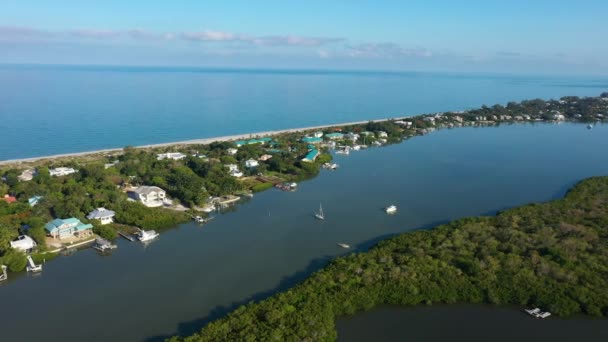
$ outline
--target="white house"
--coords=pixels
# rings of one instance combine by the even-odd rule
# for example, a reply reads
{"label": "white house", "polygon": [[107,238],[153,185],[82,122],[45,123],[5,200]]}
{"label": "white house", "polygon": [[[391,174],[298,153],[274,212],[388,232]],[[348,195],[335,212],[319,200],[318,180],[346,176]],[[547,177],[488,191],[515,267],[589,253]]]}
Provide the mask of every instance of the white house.
{"label": "white house", "polygon": [[57,167],[59,168],[50,169],[49,172],[51,176],[63,176],[72,174],[77,172],[79,171],[72,168],[64,167]]}
{"label": "white house", "polygon": [[344,137],[349,140],[353,141],[357,141],[359,139],[360,135],[355,133],[350,132],[350,133],[345,134]]}
{"label": "white house", "polygon": [[562,114],[554,114],[553,117],[553,119],[557,121],[561,121],[565,120],[565,116]]}
{"label": "white house", "polygon": [[92,220],[99,220],[102,225],[108,224],[113,222],[113,217],[115,216],[115,212],[110,210],[108,210],[102,207],[101,207],[92,211],[87,215],[87,219]]}
{"label": "white house", "polygon": [[242,172],[237,169],[238,170],[234,170],[230,171],[230,175],[237,178],[243,177],[243,172]]}
{"label": "white house", "polygon": [[143,204],[148,207],[157,207],[162,206],[167,199],[166,196],[166,192],[162,189],[158,187],[154,186],[141,186],[134,189],[129,190],[128,193],[129,197],[135,200],[139,201]]}
{"label": "white house", "polygon": [[245,161],[245,166],[248,168],[254,168],[259,166],[259,162],[256,160],[252,159]]}
{"label": "white house", "polygon": [[225,151],[230,155],[235,155],[238,151],[238,149],[234,148],[229,148]]}
{"label": "white house", "polygon": [[225,164],[227,165],[223,165],[228,168],[229,172],[238,171],[238,165],[234,164]]}
{"label": "white house", "polygon": [[317,138],[319,138],[323,137],[324,133],[323,135],[323,132],[319,131],[315,132],[314,132],[313,136]]}
{"label": "white house", "polygon": [[179,160],[183,159],[187,157],[185,154],[177,152],[171,152],[167,153],[157,154],[157,160],[162,160],[166,159]]}
{"label": "white house", "polygon": [[266,154],[258,158],[259,161],[266,161],[272,158],[272,155]]}
{"label": "white house", "polygon": [[10,246],[14,249],[24,252],[26,252],[30,251],[34,248],[35,248],[37,244],[36,243],[32,238],[26,235],[21,235],[14,241],[10,241]]}
{"label": "white house", "polygon": [[32,180],[35,175],[37,175],[37,174],[36,170],[32,169],[26,169],[28,170],[24,170],[18,177],[18,180],[21,181],[28,181]]}
{"label": "white house", "polygon": [[388,136],[388,134],[386,132],[382,131],[378,131],[377,133],[378,137],[383,138],[389,137]]}

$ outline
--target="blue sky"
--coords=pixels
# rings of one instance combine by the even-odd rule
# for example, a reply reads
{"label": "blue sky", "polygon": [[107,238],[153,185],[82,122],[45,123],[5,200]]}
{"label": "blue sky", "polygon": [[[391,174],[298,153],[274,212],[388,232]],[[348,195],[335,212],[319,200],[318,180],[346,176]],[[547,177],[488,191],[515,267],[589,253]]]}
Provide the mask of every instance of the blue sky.
{"label": "blue sky", "polygon": [[231,67],[409,70],[503,72],[507,73],[608,74],[608,23],[608,1],[583,0],[579,1],[490,1],[391,1],[330,0],[236,1],[167,1],[163,3],[137,0],[126,1],[4,0],[0,12],[0,63],[90,64]]}

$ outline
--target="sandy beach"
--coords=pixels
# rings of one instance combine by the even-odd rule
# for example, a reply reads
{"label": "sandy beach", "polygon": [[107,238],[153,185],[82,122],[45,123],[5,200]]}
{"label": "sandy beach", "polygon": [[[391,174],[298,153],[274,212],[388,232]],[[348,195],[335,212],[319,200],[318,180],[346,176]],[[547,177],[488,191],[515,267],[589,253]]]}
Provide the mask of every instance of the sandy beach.
{"label": "sandy beach", "polygon": [[[342,123],[289,129],[250,133],[226,136],[206,138],[182,141],[135,146],[135,148],[143,149],[185,145],[203,145],[215,142],[232,141],[237,140],[248,139],[254,137],[264,137],[287,133],[291,133],[352,125],[364,124],[368,122],[383,122],[391,119],[387,118],[385,119],[369,120],[363,121]],[[27,158],[6,160],[0,161],[0,166],[36,162],[46,160],[75,157],[79,157],[91,155],[121,152],[124,148],[110,148],[91,151],[77,152]]]}

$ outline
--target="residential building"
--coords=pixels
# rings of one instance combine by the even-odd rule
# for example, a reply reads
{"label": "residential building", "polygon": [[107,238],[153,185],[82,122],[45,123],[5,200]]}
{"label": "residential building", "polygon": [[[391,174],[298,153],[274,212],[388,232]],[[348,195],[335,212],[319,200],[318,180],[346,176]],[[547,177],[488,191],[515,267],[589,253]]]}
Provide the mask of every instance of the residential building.
{"label": "residential building", "polygon": [[236,171],[238,171],[238,165],[234,164],[227,164],[223,166],[227,167],[229,170],[229,172]]}
{"label": "residential building", "polygon": [[343,139],[344,134],[337,132],[333,133],[330,133],[325,135],[325,137],[331,140],[336,140]]}
{"label": "residential building", "polygon": [[238,151],[238,149],[234,148],[229,148],[225,151],[230,155],[236,155],[236,154]]}
{"label": "residential building", "polygon": [[272,158],[272,155],[266,154],[258,158],[259,161],[266,161]]}
{"label": "residential building", "polygon": [[310,149],[306,156],[302,159],[302,161],[307,162],[313,162],[320,154],[320,152],[315,148],[311,148],[313,149]]}
{"label": "residential building", "polygon": [[57,168],[51,169],[49,170],[50,176],[64,176],[72,174],[77,172],[79,171],[72,168],[64,167],[59,167]]}
{"label": "residential building", "polygon": [[323,137],[324,133],[323,135],[323,132],[319,131],[316,132],[312,135],[317,138],[319,138]]}
{"label": "residential building", "polygon": [[179,160],[183,159],[187,157],[185,154],[177,152],[171,152],[167,153],[157,154],[157,160],[162,160],[166,159]]}
{"label": "residential building", "polygon": [[385,138],[389,136],[388,135],[386,132],[382,131],[378,131],[377,134],[377,136],[381,138]]}
{"label": "residential building", "polygon": [[248,168],[254,168],[259,166],[259,162],[256,160],[252,159],[245,161],[245,166]]}
{"label": "residential building", "polygon": [[158,187],[154,186],[142,186],[129,190],[128,193],[129,197],[137,201],[139,201],[143,204],[148,207],[158,207],[163,205],[167,199],[166,196],[166,192],[162,189]]}
{"label": "residential building", "polygon": [[97,220],[103,225],[108,224],[114,222],[113,217],[115,216],[115,212],[110,210],[108,210],[102,207],[101,207],[92,211],[87,215],[87,219],[92,220]]}
{"label": "residential building", "polygon": [[324,140],[323,139],[319,137],[305,137],[301,139],[301,141],[307,143],[311,144],[320,143]]}
{"label": "residential building", "polygon": [[244,174],[240,170],[236,169],[238,170],[234,170],[230,171],[230,175],[237,178],[243,177]]}
{"label": "residential building", "polygon": [[72,237],[76,237],[80,238],[92,235],[92,230],[93,226],[90,224],[85,224],[76,218],[68,218],[66,219],[56,219],[46,224],[45,228],[48,233],[48,235],[56,239],[63,239]]}
{"label": "residential building", "polygon": [[554,114],[553,117],[553,119],[557,121],[561,121],[565,120],[565,116],[562,114]]}
{"label": "residential building", "polygon": [[357,141],[359,139],[360,135],[352,132],[345,134],[344,137],[345,138],[352,141]]}
{"label": "residential building", "polygon": [[16,197],[6,194],[0,199],[10,204],[13,203],[17,201]]}
{"label": "residential building", "polygon": [[236,141],[235,143],[237,147],[243,146],[244,145],[257,144],[261,144],[268,143],[272,141],[272,138],[268,137],[264,137],[266,138],[253,139]]}
{"label": "residential building", "polygon": [[28,202],[31,207],[33,207],[38,204],[43,197],[41,196],[33,196],[28,199]]}
{"label": "residential building", "polygon": [[18,180],[21,181],[29,181],[33,179],[33,177],[37,175],[37,171],[33,169],[26,169],[28,170],[24,170],[18,177]]}
{"label": "residential building", "polygon": [[26,235],[19,235],[16,240],[10,242],[10,244],[11,248],[24,252],[29,252],[33,250],[37,245],[35,241],[30,237]]}

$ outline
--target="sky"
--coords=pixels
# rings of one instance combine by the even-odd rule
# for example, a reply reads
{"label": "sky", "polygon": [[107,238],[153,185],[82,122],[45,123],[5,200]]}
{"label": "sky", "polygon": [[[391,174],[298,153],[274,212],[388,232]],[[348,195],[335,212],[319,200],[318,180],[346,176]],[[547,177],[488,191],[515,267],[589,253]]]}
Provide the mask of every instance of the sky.
{"label": "sky", "polygon": [[480,72],[607,75],[608,68],[608,1],[582,0],[577,1],[515,0],[458,1],[436,0],[419,1],[308,0],[256,1],[252,0],[196,1],[176,0],[172,1],[114,0],[0,0],[0,63],[19,64],[53,64],[221,67],[248,68],[276,68]]}

